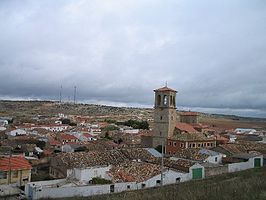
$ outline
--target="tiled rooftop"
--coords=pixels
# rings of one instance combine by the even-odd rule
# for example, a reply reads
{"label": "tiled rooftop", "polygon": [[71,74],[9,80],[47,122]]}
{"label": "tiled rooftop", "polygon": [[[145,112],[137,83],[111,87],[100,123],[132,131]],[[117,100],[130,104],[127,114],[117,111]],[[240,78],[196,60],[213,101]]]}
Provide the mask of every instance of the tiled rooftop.
{"label": "tiled rooftop", "polygon": [[156,164],[141,162],[131,161],[128,161],[121,163],[114,167],[112,167],[108,174],[112,177],[114,182],[141,182],[146,180],[160,173],[160,165]]}
{"label": "tiled rooftop", "polygon": [[[183,159],[173,160],[168,158],[164,158],[164,166],[170,168],[178,170],[185,172],[188,172],[190,167],[194,165],[195,163],[195,162],[188,160]],[[161,158],[154,158],[148,161],[149,163],[160,164],[161,162]]]}
{"label": "tiled rooftop", "polygon": [[0,171],[17,170],[27,169],[31,169],[32,168],[28,161],[23,157],[17,156],[16,156],[9,157],[0,157]]}
{"label": "tiled rooftop", "polygon": [[64,153],[59,154],[55,159],[62,162],[63,165],[67,166],[67,168],[72,168],[77,167],[75,168],[81,167],[104,166],[112,164],[115,165],[120,163],[124,161],[126,158],[121,152],[122,151],[114,150],[110,150],[108,151],[98,151],[84,152]]}
{"label": "tiled rooftop", "polygon": [[165,87],[159,88],[154,90],[154,92],[163,92],[168,91],[173,92],[177,92],[177,91],[166,86]]}
{"label": "tiled rooftop", "polygon": [[187,149],[182,149],[174,154],[174,157],[188,159],[198,161],[204,161],[208,156],[209,155],[199,153],[199,150],[201,149],[193,149],[189,148]]}
{"label": "tiled rooftop", "polygon": [[204,134],[200,133],[182,133],[180,134],[175,134],[169,139],[174,139],[184,141],[206,141],[215,140],[213,139],[207,138]]}
{"label": "tiled rooftop", "polygon": [[62,153],[56,156],[55,159],[56,159],[61,163],[69,168],[76,167],[84,167],[99,166],[103,166],[113,164],[111,165],[116,165],[122,162],[132,160],[139,160],[143,161],[148,160],[153,158],[153,156],[145,149],[137,148],[133,148],[131,149],[107,150],[101,151],[99,151],[79,152],[69,153]]}
{"label": "tiled rooftop", "polygon": [[179,114],[182,116],[197,116],[199,115],[195,112],[187,111],[189,112],[183,112]]}
{"label": "tiled rooftop", "polygon": [[175,128],[180,130],[182,132],[193,133],[197,133],[198,131],[194,129],[192,125],[186,123],[178,122],[177,121]]}

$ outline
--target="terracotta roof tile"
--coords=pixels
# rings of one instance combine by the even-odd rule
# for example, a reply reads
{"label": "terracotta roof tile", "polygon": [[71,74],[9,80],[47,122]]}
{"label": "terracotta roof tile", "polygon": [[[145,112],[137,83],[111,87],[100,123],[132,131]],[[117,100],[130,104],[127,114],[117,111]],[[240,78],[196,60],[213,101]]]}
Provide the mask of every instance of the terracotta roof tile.
{"label": "terracotta roof tile", "polygon": [[168,91],[173,92],[178,92],[175,90],[170,88],[165,86],[166,87],[159,88],[154,90],[154,92],[164,92]]}
{"label": "terracotta roof tile", "polygon": [[184,132],[182,131],[189,133],[194,133],[198,132],[198,131],[194,129],[192,125],[186,123],[178,122],[177,122],[175,127],[181,131]]}
{"label": "terracotta roof tile", "polygon": [[3,171],[8,171],[9,169],[13,170],[30,169],[32,168],[28,161],[23,157],[17,156],[19,157],[12,156],[14,157],[8,158],[10,157],[4,157],[0,158],[0,170]]}
{"label": "terracotta roof tile", "polygon": [[130,161],[126,161],[122,163],[121,163],[116,166],[112,167],[110,171],[109,170],[109,175],[112,177],[115,182],[141,182],[146,180],[160,173],[160,165],[156,164],[143,162]]}
{"label": "terracotta roof tile", "polygon": [[199,115],[195,112],[187,111],[189,112],[183,112],[179,114],[182,116],[197,116]]}

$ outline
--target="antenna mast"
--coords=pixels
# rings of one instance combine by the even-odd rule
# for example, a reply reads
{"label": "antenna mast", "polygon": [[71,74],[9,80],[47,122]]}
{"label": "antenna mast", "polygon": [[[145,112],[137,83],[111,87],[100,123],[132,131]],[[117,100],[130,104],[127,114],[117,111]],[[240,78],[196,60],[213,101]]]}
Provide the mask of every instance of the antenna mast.
{"label": "antenna mast", "polygon": [[74,86],[74,104],[76,104],[76,86]]}
{"label": "antenna mast", "polygon": [[60,104],[62,101],[62,86],[61,84],[60,91],[60,96],[59,99],[60,97],[59,102]]}

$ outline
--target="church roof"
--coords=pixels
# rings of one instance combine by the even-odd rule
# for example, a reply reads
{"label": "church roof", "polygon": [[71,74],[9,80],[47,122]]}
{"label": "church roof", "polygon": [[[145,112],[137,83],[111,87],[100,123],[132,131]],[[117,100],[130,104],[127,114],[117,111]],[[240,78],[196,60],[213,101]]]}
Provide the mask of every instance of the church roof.
{"label": "church roof", "polygon": [[212,141],[216,140],[212,138],[207,138],[204,134],[200,133],[189,133],[186,132],[182,133],[173,135],[171,138],[168,138],[174,140],[187,141]]}
{"label": "church roof", "polygon": [[186,123],[178,122],[177,121],[175,128],[176,128],[183,132],[183,131],[189,133],[194,133],[198,132],[198,131],[194,129],[192,125]]}
{"label": "church roof", "polygon": [[154,90],[154,92],[167,92],[165,91],[177,92],[177,91],[166,86],[165,87],[159,88]]}
{"label": "church roof", "polygon": [[183,112],[179,114],[182,116],[197,116],[199,115],[195,112],[187,111],[189,112]]}

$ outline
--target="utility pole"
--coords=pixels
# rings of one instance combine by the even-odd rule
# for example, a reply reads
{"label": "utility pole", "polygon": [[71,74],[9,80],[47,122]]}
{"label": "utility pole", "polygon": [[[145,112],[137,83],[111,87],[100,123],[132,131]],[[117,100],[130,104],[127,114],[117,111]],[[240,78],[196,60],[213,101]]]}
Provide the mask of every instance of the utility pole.
{"label": "utility pole", "polygon": [[59,99],[60,97],[59,102],[60,104],[62,101],[62,86],[61,84],[60,91],[60,96]]}
{"label": "utility pole", "polygon": [[11,148],[9,151],[9,165],[8,178],[8,185],[11,184]]}
{"label": "utility pole", "polygon": [[76,86],[74,86],[74,104],[76,104]]}
{"label": "utility pole", "polygon": [[161,157],[161,186],[163,186],[163,177],[164,163],[164,159],[163,161],[164,157],[164,141],[162,141],[161,145],[162,147],[161,152],[162,150]]}

